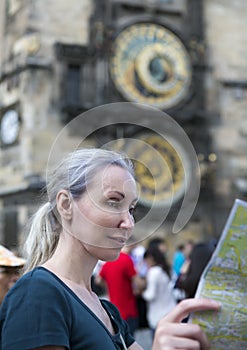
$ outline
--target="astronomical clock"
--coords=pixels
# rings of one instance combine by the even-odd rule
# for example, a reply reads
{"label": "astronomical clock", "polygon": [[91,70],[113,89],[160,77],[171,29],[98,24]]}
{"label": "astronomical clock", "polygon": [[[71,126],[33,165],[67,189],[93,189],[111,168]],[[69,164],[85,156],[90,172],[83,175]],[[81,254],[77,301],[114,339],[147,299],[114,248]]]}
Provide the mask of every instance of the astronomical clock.
{"label": "astronomical clock", "polygon": [[[102,91],[105,102],[129,102],[150,106],[167,113],[179,123],[181,127],[186,129],[186,122],[194,119],[203,108],[202,75],[203,54],[201,21],[202,17],[200,2],[196,1],[178,0],[165,1],[111,0],[104,2],[96,0],[96,8],[101,7],[95,14],[95,29],[101,23],[100,28],[105,28],[99,32],[104,34],[104,39],[101,35],[100,57],[104,57],[108,63],[100,67],[107,67],[107,72],[101,73],[109,80]],[[137,143],[126,141],[122,148],[135,162],[136,174],[140,189],[140,202],[145,206],[165,207],[180,201],[183,197],[188,179],[185,175],[190,173],[190,158],[181,145],[181,140],[174,138],[168,142],[152,129],[152,118],[150,114],[150,129],[145,125],[142,130],[135,128],[130,132],[129,125],[121,129],[121,134],[124,138],[137,139]],[[91,35],[92,42],[100,35]],[[99,41],[97,41],[96,49],[99,50]],[[180,150],[178,155],[176,151],[177,146]],[[101,145],[106,132],[102,136]]]}
{"label": "astronomical clock", "polygon": [[114,40],[109,64],[110,70],[110,74],[116,88],[127,101],[136,102],[150,105],[165,110],[175,107],[185,101],[188,95],[192,79],[192,72],[190,58],[186,48],[180,38],[169,29],[157,23],[136,23],[126,27],[118,33]]}

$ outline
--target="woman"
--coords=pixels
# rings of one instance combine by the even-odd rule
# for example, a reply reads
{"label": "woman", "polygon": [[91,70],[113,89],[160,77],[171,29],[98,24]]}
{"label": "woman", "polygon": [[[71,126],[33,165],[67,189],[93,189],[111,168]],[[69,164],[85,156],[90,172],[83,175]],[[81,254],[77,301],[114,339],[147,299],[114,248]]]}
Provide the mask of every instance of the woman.
{"label": "woman", "polygon": [[195,245],[191,253],[187,263],[183,265],[180,273],[176,282],[176,287],[184,290],[187,298],[191,298],[195,296],[198,284],[202,274],[212,255],[213,251],[212,247],[207,243],[202,242]]}
{"label": "woman", "polygon": [[144,254],[144,259],[148,267],[148,270],[146,278],[147,280],[147,285],[145,291],[142,293],[143,297],[147,302],[147,317],[149,325],[154,334],[156,328],[159,320],[175,307],[176,303],[171,285],[170,274],[170,268],[168,264],[164,255],[157,246],[152,246],[146,250]]}
{"label": "woman", "polygon": [[[35,213],[26,243],[26,248],[28,259],[24,276],[18,281],[6,297],[1,309],[0,319],[1,325],[1,342],[2,350],[24,350],[28,349],[51,350],[98,350],[105,349],[110,350],[119,349],[140,350],[141,348],[130,334],[127,325],[121,318],[117,309],[109,302],[100,300],[91,288],[91,275],[98,260],[110,261],[116,259],[132,233],[134,222],[133,214],[137,200],[137,191],[131,163],[115,152],[96,149],[85,149],[76,151],[65,159],[55,170],[47,184],[48,201]],[[159,325],[154,339],[153,350],[176,349],[182,344],[182,349],[208,349],[208,341],[205,335],[196,324],[185,327],[177,323],[188,313],[196,310],[209,309],[217,310],[219,306],[216,302],[205,300],[189,300],[174,309]]]}

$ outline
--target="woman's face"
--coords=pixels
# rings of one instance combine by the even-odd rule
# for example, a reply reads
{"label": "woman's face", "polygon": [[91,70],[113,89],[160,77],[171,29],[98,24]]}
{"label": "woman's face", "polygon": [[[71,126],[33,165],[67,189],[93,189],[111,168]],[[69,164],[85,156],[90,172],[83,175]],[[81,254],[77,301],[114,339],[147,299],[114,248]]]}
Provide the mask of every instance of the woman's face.
{"label": "woman's face", "polygon": [[152,256],[151,255],[145,258],[145,262],[148,268],[155,266],[155,262]]}
{"label": "woman's face", "polygon": [[73,200],[73,213],[71,225],[71,234],[82,242],[87,251],[91,254],[102,260],[114,260],[131,235],[134,225],[134,219],[133,214],[137,200],[137,190],[135,181],[131,174],[126,170],[116,165],[110,165],[97,172],[92,182],[88,187],[86,191],[79,200]]}

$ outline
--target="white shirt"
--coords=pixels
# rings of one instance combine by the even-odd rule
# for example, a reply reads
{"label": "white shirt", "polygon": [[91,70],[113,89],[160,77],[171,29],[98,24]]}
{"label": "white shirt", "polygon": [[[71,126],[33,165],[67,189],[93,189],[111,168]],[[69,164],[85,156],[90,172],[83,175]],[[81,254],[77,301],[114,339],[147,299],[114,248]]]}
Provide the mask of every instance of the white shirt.
{"label": "white shirt", "polygon": [[143,293],[143,297],[147,302],[147,317],[149,324],[151,328],[155,329],[159,320],[175,307],[176,303],[173,293],[172,285],[169,277],[167,273],[159,266],[150,267],[147,273],[147,287]]}

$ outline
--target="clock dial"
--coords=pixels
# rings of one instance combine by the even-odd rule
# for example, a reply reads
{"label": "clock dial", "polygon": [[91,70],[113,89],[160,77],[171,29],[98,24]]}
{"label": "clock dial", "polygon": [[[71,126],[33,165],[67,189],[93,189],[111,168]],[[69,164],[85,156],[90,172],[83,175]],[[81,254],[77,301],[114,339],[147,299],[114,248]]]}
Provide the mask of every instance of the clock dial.
{"label": "clock dial", "polygon": [[0,132],[1,140],[4,145],[10,145],[14,143],[17,140],[19,132],[20,122],[19,117],[17,111],[13,110],[8,110],[3,116],[1,120],[1,127]]}
{"label": "clock dial", "polygon": [[190,174],[190,162],[189,158],[176,139],[165,138],[158,134],[150,132],[146,132],[135,136],[133,139],[124,139],[116,140],[111,147],[118,151],[123,151],[134,161],[136,179],[139,186],[140,196],[140,202],[147,206],[168,207],[182,198],[186,189],[186,183]]}
{"label": "clock dial", "polygon": [[116,38],[113,44],[113,53],[110,59],[110,74],[115,85],[118,90],[128,101],[148,104],[163,109],[168,109],[177,105],[187,97],[191,83],[192,77],[190,58],[185,47],[179,38],[172,32],[166,28],[160,25],[152,23],[136,23],[124,29]]}

